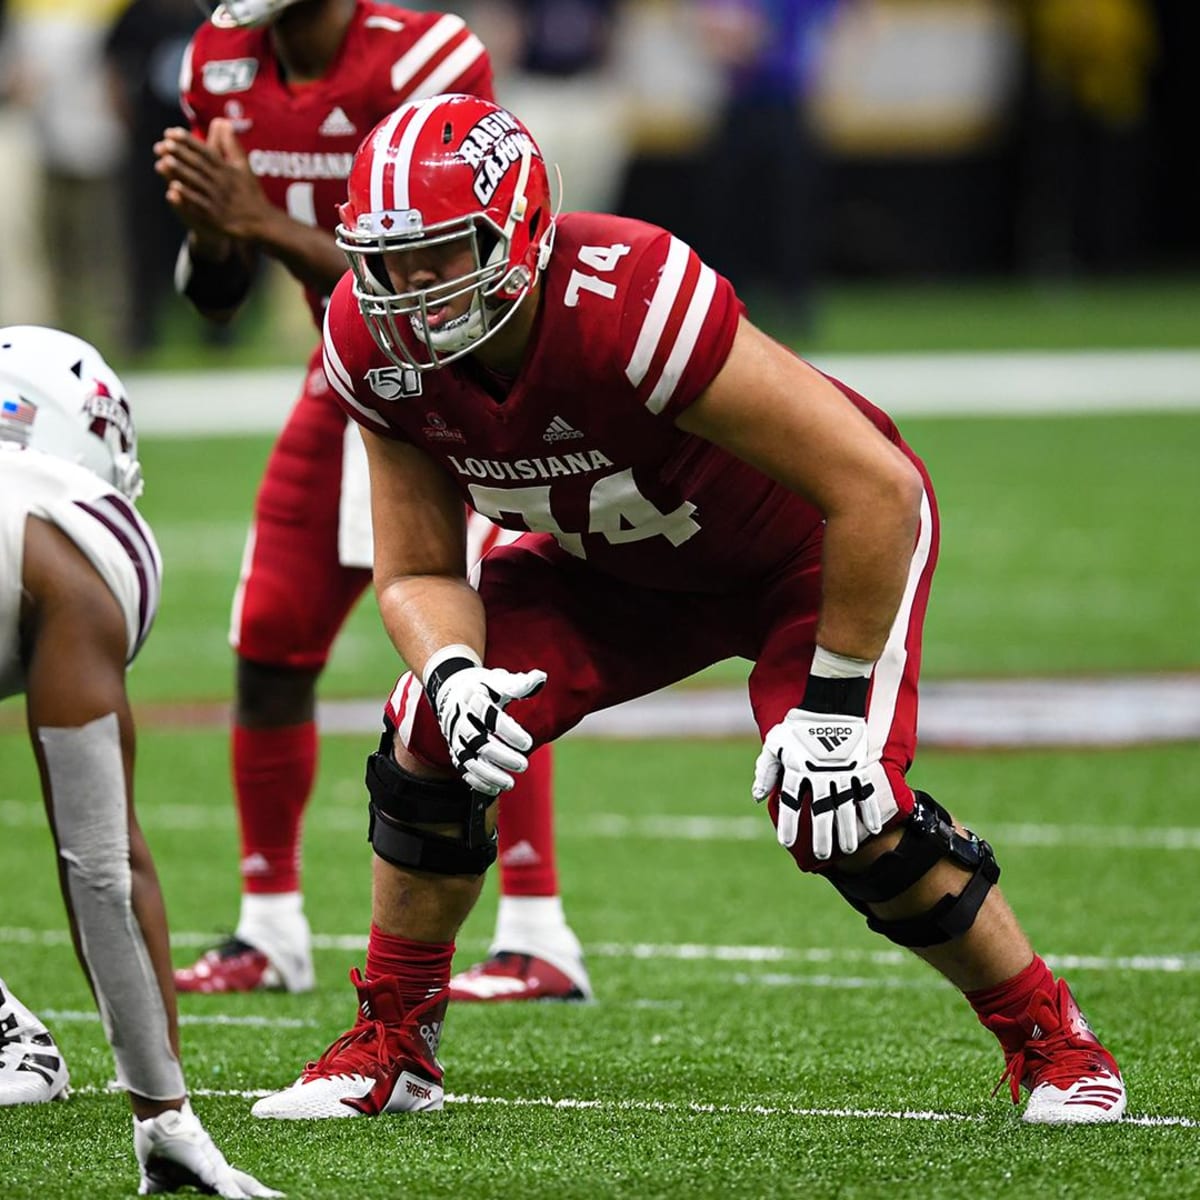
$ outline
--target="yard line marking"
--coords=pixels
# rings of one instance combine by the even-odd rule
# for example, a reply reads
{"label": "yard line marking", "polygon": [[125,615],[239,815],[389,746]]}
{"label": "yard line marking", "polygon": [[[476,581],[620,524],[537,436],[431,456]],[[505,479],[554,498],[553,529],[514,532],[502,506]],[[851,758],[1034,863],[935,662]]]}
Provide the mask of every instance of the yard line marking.
{"label": "yard line marking", "polygon": [[[731,817],[657,814],[633,816],[600,812],[572,821],[561,820],[558,830],[560,839],[644,839],[658,841],[773,841],[769,821],[763,814]],[[1106,849],[1189,852],[1200,851],[1200,826],[1137,827],[1128,825],[1019,823],[1001,822],[984,827],[992,845],[1046,848],[1066,846]],[[226,830],[232,828],[233,813],[224,807],[176,803],[156,804],[152,802],[139,805],[139,821],[150,828],[185,830]],[[363,828],[363,815],[359,808],[341,808],[320,805],[306,816],[306,826],[317,829],[358,832]],[[38,802],[0,799],[0,828],[45,828],[44,810]]]}
{"label": "yard line marking", "polygon": [[[1054,351],[990,351],[871,353],[814,356],[816,364],[869,396],[895,417],[1006,415],[1028,416],[1073,415],[1081,417],[1108,411],[1188,410],[1200,407],[1200,353],[1190,349],[1076,350]],[[239,433],[278,433],[304,377],[302,368],[280,368],[128,372],[125,383],[138,397],[138,428],[141,436],[168,437]]]}
{"label": "yard line marking", "polygon": [[[296,1018],[274,1018],[252,1015],[211,1014],[207,1015],[179,1014],[179,1025],[210,1026],[241,1026],[257,1028],[279,1028],[284,1029],[316,1027],[318,1023],[312,1020]],[[65,1023],[71,1022],[98,1023],[100,1019],[98,1012],[91,1010],[69,1010],[41,1009],[38,1014],[42,1019]]]}
{"label": "yard line marking", "polygon": [[[861,963],[890,968],[903,965],[920,966],[916,958],[898,949],[866,950],[846,947],[791,947],[774,945],[677,943],[632,943],[600,942],[584,944],[585,955],[597,958],[768,963]],[[1200,954],[1184,954],[1124,956],[1045,954],[1041,955],[1053,969],[1144,972],[1174,974],[1200,972]],[[38,930],[24,927],[0,927],[0,944],[59,946],[70,945],[70,935],[65,929]],[[312,934],[312,946],[317,951],[365,952],[368,937],[360,934]],[[179,949],[212,945],[213,932],[177,931],[171,933],[171,944]],[[457,941],[460,949],[486,948],[490,941],[485,938],[464,938]]]}
{"label": "yard line marking", "polygon": [[[771,832],[769,821],[765,816],[722,817],[655,814],[631,817],[623,814],[596,813],[576,821],[561,821],[559,837],[616,838],[641,838],[658,841],[741,841],[760,840]],[[986,826],[986,835],[992,844],[1038,847],[1077,846],[1096,848],[1190,851],[1200,850],[1200,827],[1176,826],[1143,828],[1132,826],[1089,825],[1069,825],[1000,822]]]}
{"label": "yard line marking", "polygon": [[922,978],[900,979],[893,977],[836,976],[827,974],[803,975],[769,972],[759,975],[740,973],[729,976],[729,981],[738,986],[786,987],[799,986],[838,990],[883,989],[929,989],[945,985],[945,981],[931,972]]}
{"label": "yard line marking", "polygon": [[[684,1104],[674,1102],[540,1097],[504,1097],[447,1093],[443,1099],[448,1105],[548,1108],[559,1110],[579,1110],[692,1114],[703,1115],[823,1117],[862,1120],[892,1120],[979,1124],[1008,1118],[994,1114],[972,1114],[937,1111],[801,1107],[797,1106],[708,1104],[696,1102]],[[1123,1117],[1121,1123],[1151,1128],[1179,1127],[1200,1129],[1200,1120],[1184,1116],[1147,1114]],[[213,1098],[257,1099],[273,1094],[277,1089],[226,1089],[190,1087],[189,1095]],[[71,1088],[74,1095],[100,1096],[111,1094],[111,1089],[88,1085]]]}

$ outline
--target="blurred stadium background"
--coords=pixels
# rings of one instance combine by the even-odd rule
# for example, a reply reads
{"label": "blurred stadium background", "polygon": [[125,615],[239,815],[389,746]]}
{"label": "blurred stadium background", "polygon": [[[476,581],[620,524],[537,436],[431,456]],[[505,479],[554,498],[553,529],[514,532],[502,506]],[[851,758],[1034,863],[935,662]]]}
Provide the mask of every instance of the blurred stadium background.
{"label": "blurred stadium background", "polygon": [[[1195,999],[1200,675],[1195,606],[1200,573],[1200,176],[1193,167],[1200,12],[1190,0],[510,0],[457,5],[494,52],[499,97],[522,115],[562,170],[567,208],[608,207],[670,226],[736,282],[758,323],[891,410],[932,468],[946,537],[927,633],[928,697],[920,780],[996,843],[1010,896],[1044,953],[1063,966],[1131,1079],[1131,1121],[1119,1130],[1027,1131],[988,1090],[999,1057],[950,990],[877,942],[823,886],[794,878],[747,793],[754,746],[724,707],[705,740],[568,738],[558,761],[565,902],[589,952],[600,1001],[589,1009],[456,1012],[444,1049],[454,1098],[442,1120],[313,1130],[246,1128],[246,1094],[279,1085],[346,1023],[345,969],[361,956],[368,911],[360,763],[395,666],[368,600],[344,631],[323,687],[327,737],[306,847],[308,906],[318,937],[318,992],[308,997],[185,998],[185,1049],[209,1126],[227,1151],[294,1196],[880,1196],[1200,1196]],[[242,320],[218,336],[172,295],[171,272],[180,234],[161,199],[150,147],[174,110],[178,56],[201,15],[192,0],[6,0],[0,46],[0,323],[57,323],[97,342],[128,382],[142,429],[146,500],[168,567],[160,622],[131,678],[141,723],[139,807],[159,860],[182,962],[236,911],[235,839],[222,728],[233,674],[224,631],[254,487],[315,337],[294,285],[268,263]],[[0,1115],[0,1195],[123,1196],[132,1173],[124,1111],[101,1096],[111,1070],[83,979],[71,960],[19,704],[0,709],[0,973],[57,1028],[81,1094],[53,1111]],[[679,701],[693,720],[745,675],[730,663],[697,680]],[[466,960],[483,949],[494,911],[491,889],[459,941]]]}

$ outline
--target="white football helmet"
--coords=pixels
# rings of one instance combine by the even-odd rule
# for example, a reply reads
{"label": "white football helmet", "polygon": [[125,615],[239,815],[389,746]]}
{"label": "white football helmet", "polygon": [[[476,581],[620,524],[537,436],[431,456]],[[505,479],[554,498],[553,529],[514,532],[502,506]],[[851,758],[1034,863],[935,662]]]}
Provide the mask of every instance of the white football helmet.
{"label": "white football helmet", "polygon": [[242,28],[256,26],[269,22],[282,10],[301,1],[299,0],[227,0],[214,6],[201,0],[201,7],[209,13],[212,24],[220,28]]}
{"label": "white football helmet", "polygon": [[142,472],[137,456],[136,434],[124,386],[94,346],[68,333],[40,326],[10,326],[0,328],[0,443],[14,443],[86,467],[133,500],[143,491]]}

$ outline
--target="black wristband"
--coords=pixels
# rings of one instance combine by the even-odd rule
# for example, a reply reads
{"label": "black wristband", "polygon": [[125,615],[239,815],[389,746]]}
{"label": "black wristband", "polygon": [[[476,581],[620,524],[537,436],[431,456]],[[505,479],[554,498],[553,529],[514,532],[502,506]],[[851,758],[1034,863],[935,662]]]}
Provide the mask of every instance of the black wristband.
{"label": "black wristband", "polygon": [[440,691],[449,677],[461,670],[475,667],[479,665],[467,656],[446,658],[430,674],[424,685],[426,694],[435,713],[437,712],[437,698]]}
{"label": "black wristband", "polygon": [[870,680],[866,677],[832,678],[810,675],[801,705],[803,709],[813,712],[862,717],[866,716]]}
{"label": "black wristband", "polygon": [[247,296],[253,276],[241,255],[234,250],[223,260],[219,261],[193,256],[189,244],[185,238],[176,267],[176,289],[201,311],[224,311],[238,307]]}

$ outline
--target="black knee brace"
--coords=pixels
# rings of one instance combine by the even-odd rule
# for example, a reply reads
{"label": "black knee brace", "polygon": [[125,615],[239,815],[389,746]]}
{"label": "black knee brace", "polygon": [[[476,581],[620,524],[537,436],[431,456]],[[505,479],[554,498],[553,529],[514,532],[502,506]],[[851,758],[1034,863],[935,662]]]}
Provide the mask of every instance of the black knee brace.
{"label": "black knee brace", "polygon": [[[370,798],[370,818],[368,838],[376,855],[396,866],[447,875],[478,875],[487,870],[497,857],[497,837],[486,830],[486,811],[496,798],[473,791],[463,780],[425,780],[406,771],[395,762],[391,749],[393,730],[389,728],[383,733],[379,750],[367,757],[366,782]],[[420,826],[460,822],[465,832],[459,837],[446,837],[425,831]]]}
{"label": "black knee brace", "polygon": [[[944,943],[965,934],[971,927],[988,892],[1001,875],[990,845],[969,831],[964,836],[956,831],[949,813],[925,792],[915,791],[916,803],[898,845],[880,856],[863,874],[851,874],[834,869],[825,874],[846,900],[866,916],[868,927],[904,947],[925,947]],[[869,905],[890,901],[914,885],[944,857],[972,871],[971,877],[958,895],[947,894],[926,912],[913,917],[886,921],[875,916]]]}

